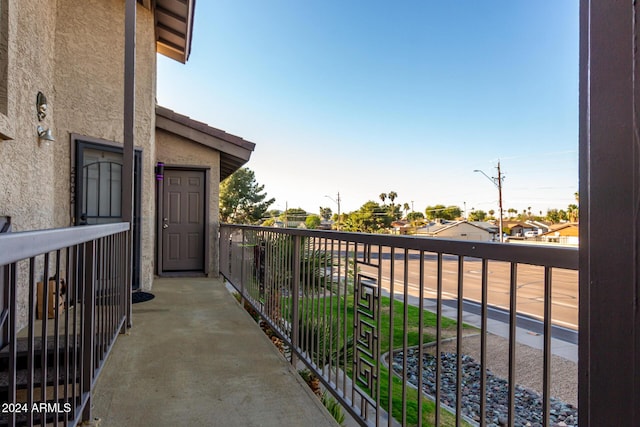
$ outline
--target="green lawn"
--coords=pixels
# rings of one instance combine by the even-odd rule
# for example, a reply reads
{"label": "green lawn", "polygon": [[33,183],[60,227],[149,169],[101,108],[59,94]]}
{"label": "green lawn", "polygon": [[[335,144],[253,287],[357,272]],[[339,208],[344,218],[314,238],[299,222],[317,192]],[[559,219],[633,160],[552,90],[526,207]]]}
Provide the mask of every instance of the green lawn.
{"label": "green lawn", "polygon": [[[420,345],[420,311],[417,307],[406,305],[401,301],[395,300],[393,306],[393,333],[391,333],[391,299],[387,297],[380,297],[380,321],[379,336],[381,355],[392,350],[389,344],[393,339],[393,348],[398,349]],[[328,319],[332,318],[343,325],[346,317],[347,335],[353,333],[354,309],[354,296],[343,297],[334,296],[312,300],[300,299],[300,311],[304,323],[309,324],[314,322],[323,326],[318,328],[316,334],[324,339],[329,335],[328,330],[335,331],[336,327],[330,327]],[[392,389],[392,415],[398,420],[402,420],[403,402],[403,381],[394,374]],[[414,425],[418,424],[418,391],[406,386],[406,408],[407,424]],[[422,319],[422,344],[435,341],[436,314],[423,310]],[[389,370],[381,366],[380,373],[380,401],[383,408],[388,409],[389,387]],[[422,412],[423,425],[429,426],[434,424],[435,404],[427,399],[423,399]],[[447,318],[442,318],[442,332],[454,336],[457,326],[455,321]],[[340,326],[340,333],[334,333],[332,348],[341,347],[345,341],[343,333],[344,329]],[[443,426],[455,425],[455,419],[449,412],[441,411]],[[347,372],[351,378],[353,367],[350,354],[347,363]],[[326,340],[314,353],[320,353],[329,346]]]}

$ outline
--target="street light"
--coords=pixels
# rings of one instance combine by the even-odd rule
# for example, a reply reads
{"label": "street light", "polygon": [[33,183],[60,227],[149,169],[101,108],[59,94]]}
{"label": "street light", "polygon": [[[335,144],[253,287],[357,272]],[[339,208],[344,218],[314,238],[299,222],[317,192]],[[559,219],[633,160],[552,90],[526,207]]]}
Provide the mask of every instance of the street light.
{"label": "street light", "polygon": [[502,192],[502,182],[504,178],[501,173],[500,161],[498,161],[497,169],[498,173],[498,177],[490,177],[485,173],[481,170],[476,169],[474,172],[478,172],[483,174],[488,179],[498,188],[499,194],[499,213],[500,211],[499,220],[499,228],[500,242],[504,242],[503,233],[503,215]]}
{"label": "street light", "polygon": [[327,195],[324,196],[332,201],[337,204],[337,208],[338,212],[337,211],[338,218],[338,222],[336,228],[339,232],[340,230],[340,219],[341,221],[340,212],[340,204],[341,200],[340,198],[340,194],[338,191],[337,196],[337,200],[336,200],[331,197]]}

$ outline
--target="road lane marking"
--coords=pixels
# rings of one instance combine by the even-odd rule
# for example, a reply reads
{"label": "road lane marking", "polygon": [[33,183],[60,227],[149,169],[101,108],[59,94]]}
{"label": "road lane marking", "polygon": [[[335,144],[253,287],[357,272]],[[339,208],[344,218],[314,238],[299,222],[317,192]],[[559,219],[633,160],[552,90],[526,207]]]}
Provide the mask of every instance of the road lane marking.
{"label": "road lane marking", "polygon": [[[578,330],[578,325],[573,323],[555,319],[551,320],[556,325],[573,330]],[[539,321],[544,321],[544,317],[525,311],[519,310],[516,315],[521,314],[538,320]],[[561,302],[552,302],[552,305],[577,309],[576,305],[569,304]],[[443,297],[448,297],[457,300],[458,298],[457,294],[450,293],[443,290],[441,293]],[[390,278],[382,275],[382,279],[386,280],[387,286],[382,286],[385,290],[390,291]],[[463,298],[463,302],[471,302],[480,305],[482,302],[472,298]],[[429,288],[424,288],[424,292],[434,295],[437,299],[438,292]],[[412,283],[407,283],[407,288],[412,288],[420,291],[420,286]],[[491,307],[500,309],[509,312],[509,308],[499,305],[491,306]],[[403,289],[405,286],[404,282],[399,280],[394,280],[394,283],[398,285]],[[538,300],[529,298],[530,301],[533,301],[539,304],[545,302]]]}

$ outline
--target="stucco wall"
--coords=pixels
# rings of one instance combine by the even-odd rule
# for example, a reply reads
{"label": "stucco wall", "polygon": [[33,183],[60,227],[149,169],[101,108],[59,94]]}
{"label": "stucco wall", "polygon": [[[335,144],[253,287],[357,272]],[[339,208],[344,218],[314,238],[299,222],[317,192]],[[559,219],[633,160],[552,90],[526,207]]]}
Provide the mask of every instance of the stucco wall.
{"label": "stucco wall", "polygon": [[210,255],[209,264],[209,274],[216,277],[219,273],[218,244],[219,212],[220,156],[218,151],[211,149],[182,137],[159,129],[156,132],[156,147],[157,161],[176,166],[201,166],[210,168],[209,197],[210,202],[209,209],[209,219],[208,230],[210,238],[210,244],[209,251]]}
{"label": "stucco wall", "polygon": [[[55,171],[53,146],[39,143],[36,130],[38,122],[36,111],[36,98],[38,91],[44,92],[52,103],[54,82],[53,73],[55,45],[55,1],[47,2],[35,0],[8,0],[10,13],[7,18],[8,39],[7,43],[8,67],[6,76],[7,90],[7,109],[0,119],[0,133],[12,139],[0,141],[0,215],[12,217],[13,231],[20,231],[53,227],[56,199],[51,185]],[[17,311],[20,318],[24,318],[27,311],[27,283],[29,267],[27,262],[20,262],[18,266],[18,275],[21,279],[18,289],[17,302]],[[55,126],[55,119],[49,115],[43,123],[45,127]],[[42,260],[38,259],[36,266],[41,272]]]}
{"label": "stucco wall", "polygon": [[[579,235],[579,227],[574,225],[572,225],[558,230],[559,235],[562,236],[578,237]],[[551,232],[552,235],[555,232]]]}
{"label": "stucco wall", "polygon": [[491,237],[490,233],[472,225],[464,223],[459,224],[459,225],[443,230],[435,235],[435,237],[459,240],[480,241],[490,241]]}
{"label": "stucco wall", "polygon": [[[6,113],[0,112],[0,216],[11,216],[14,232],[67,226],[72,225],[70,197],[71,166],[73,151],[69,136],[74,133],[121,143],[123,132],[123,116],[124,0],[6,0],[9,6],[7,52],[8,57]],[[135,144],[143,149],[143,188],[153,188],[155,116],[155,76],[156,62],[153,13],[138,4],[137,17],[136,123]],[[153,277],[153,225],[154,202],[153,192],[143,191],[142,212],[142,273],[143,287],[150,288]],[[24,320],[26,311],[28,264],[19,263],[18,314]],[[39,123],[36,112],[36,97],[39,90],[46,95],[49,107],[46,119]],[[39,142],[36,130],[38,124],[50,129],[56,140],[48,145]],[[42,272],[40,260],[36,270]]]}
{"label": "stucco wall", "polygon": [[[73,215],[70,201],[73,148],[70,137],[72,133],[122,144],[123,138],[124,78],[124,34],[125,4],[123,0],[58,0],[55,40],[56,49],[54,74],[55,78],[55,102],[53,112],[57,142],[54,147],[56,169],[53,192],[56,197],[54,226],[73,225]],[[137,12],[136,58],[136,109],[135,146],[142,148],[142,169],[143,179],[141,227],[142,245],[141,288],[150,289],[153,280],[154,246],[154,202],[153,191],[148,191],[153,185],[155,110],[155,75],[156,65],[154,20],[152,12],[138,5]]]}
{"label": "stucco wall", "polygon": [[[52,227],[56,199],[51,188],[54,172],[54,146],[39,143],[36,131],[38,120],[36,113],[36,98],[38,91],[44,92],[52,103],[54,85],[53,72],[55,45],[55,2],[45,2],[33,0],[10,1],[8,50],[9,60],[9,67],[7,75],[8,97],[8,110],[5,118],[10,124],[7,132],[12,139],[0,142],[0,215],[12,216],[13,231]],[[50,115],[43,123],[46,127],[53,126],[56,122]]]}

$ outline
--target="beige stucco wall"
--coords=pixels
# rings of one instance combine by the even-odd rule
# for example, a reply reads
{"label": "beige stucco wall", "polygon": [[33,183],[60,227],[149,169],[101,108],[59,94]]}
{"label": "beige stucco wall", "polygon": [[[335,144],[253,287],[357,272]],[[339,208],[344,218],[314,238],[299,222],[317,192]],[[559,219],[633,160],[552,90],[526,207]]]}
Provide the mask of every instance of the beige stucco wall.
{"label": "beige stucco wall", "polygon": [[[9,66],[7,72],[7,113],[0,112],[0,216],[12,216],[13,232],[71,226],[70,184],[72,153],[70,134],[74,133],[121,143],[123,134],[124,30],[124,0],[0,0],[8,3],[7,52]],[[135,144],[143,149],[143,188],[153,188],[155,116],[156,61],[153,13],[138,4],[137,13],[136,127]],[[152,191],[143,191],[142,212],[142,279],[144,288],[150,288],[153,279],[154,245],[154,195]],[[21,262],[19,274],[20,280],[17,297],[19,317],[24,318],[26,311],[28,266]],[[46,95],[49,108],[47,118],[39,124],[36,112],[36,96],[39,90]],[[51,129],[56,141],[48,145],[39,142],[36,131],[37,124]]]}
{"label": "beige stucco wall", "polygon": [[490,241],[491,237],[490,233],[472,225],[466,223],[462,223],[456,226],[446,229],[436,234],[435,237],[459,240],[480,241]]}
{"label": "beige stucco wall", "polygon": [[[55,37],[56,52],[54,74],[55,88],[54,92],[55,102],[52,113],[55,120],[55,134],[58,141],[54,146],[56,169],[53,192],[56,197],[54,226],[69,226],[73,221],[70,200],[70,178],[72,170],[72,158],[75,147],[70,146],[72,133],[122,144],[123,137],[124,79],[124,34],[125,2],[121,0],[58,0]],[[143,178],[141,232],[142,236],[141,288],[150,289],[152,285],[154,256],[154,192],[146,190],[153,187],[153,168],[155,155],[154,140],[155,119],[156,65],[154,19],[152,12],[138,5],[137,12],[136,58],[136,111],[135,146],[142,148],[142,170]]]}
{"label": "beige stucco wall", "polygon": [[[8,4],[7,41],[8,68],[6,76],[7,98],[7,108],[0,118],[0,132],[9,140],[0,140],[0,215],[12,217],[13,231],[19,231],[52,227],[56,200],[51,185],[55,171],[53,151],[52,147],[39,143],[36,131],[38,120],[36,113],[36,97],[39,90],[48,95],[52,94],[54,85],[53,70],[55,46],[55,1],[45,2],[34,0],[10,0]],[[20,262],[18,266],[18,276],[21,280],[18,287],[17,310],[20,319],[24,318],[27,311],[27,283],[29,267],[27,262]],[[50,116],[43,123],[46,127],[53,126],[55,121]],[[41,272],[42,260],[38,259],[36,266]]]}
{"label": "beige stucco wall", "polygon": [[209,219],[208,230],[210,238],[209,245],[209,276],[215,276],[219,275],[218,242],[219,214],[220,155],[217,151],[174,134],[158,129],[156,133],[156,150],[158,162],[163,162],[167,165],[180,166],[198,166],[210,168],[209,195]]}
{"label": "beige stucco wall", "polygon": [[[50,96],[53,94],[54,81],[52,72],[54,63],[55,41],[55,2],[45,2],[34,0],[14,0],[9,2],[8,30],[8,49],[9,67],[7,75],[8,97],[8,107],[1,133],[6,133],[13,139],[0,142],[0,215],[12,216],[13,231],[52,227],[56,199],[51,189],[54,172],[53,146],[39,144],[36,129],[38,122],[36,114],[36,96],[39,90]],[[48,127],[56,122],[49,116],[44,123]]]}

